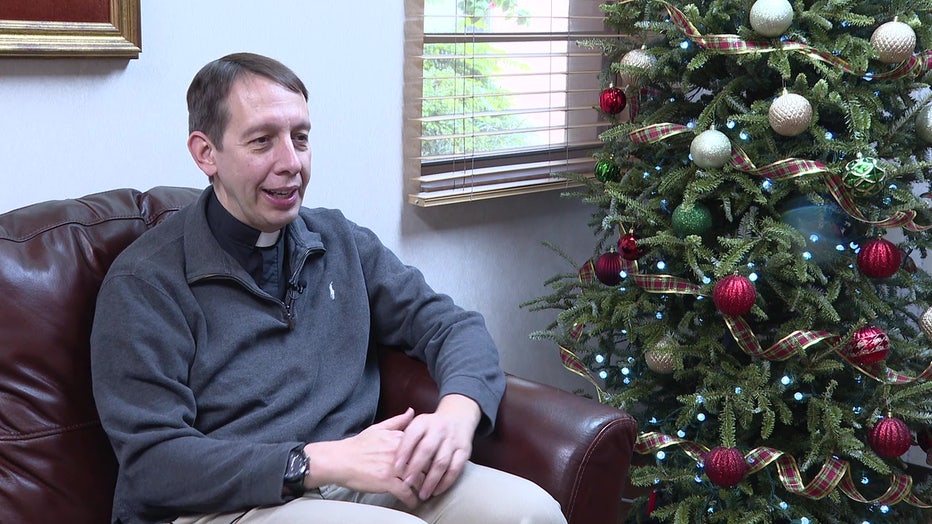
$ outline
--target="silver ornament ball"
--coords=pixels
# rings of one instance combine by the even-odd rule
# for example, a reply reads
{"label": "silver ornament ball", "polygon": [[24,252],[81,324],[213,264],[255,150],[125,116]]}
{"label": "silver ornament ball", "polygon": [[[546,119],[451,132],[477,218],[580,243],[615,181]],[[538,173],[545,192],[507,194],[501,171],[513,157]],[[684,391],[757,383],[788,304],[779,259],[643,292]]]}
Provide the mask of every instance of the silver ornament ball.
{"label": "silver ornament ball", "polygon": [[920,318],[920,326],[924,334],[932,341],[932,306],[924,312]]}
{"label": "silver ornament ball", "polygon": [[715,130],[706,130],[695,137],[692,141],[690,147],[690,152],[696,165],[702,168],[720,168],[724,166],[731,157],[731,150],[732,146],[729,138],[722,132]]}
{"label": "silver ornament ball", "polygon": [[783,136],[796,136],[808,129],[812,120],[812,107],[808,100],[803,96],[793,93],[785,93],[772,102],[768,114],[768,120],[771,127],[774,131]]}
{"label": "silver ornament ball", "polygon": [[788,0],[757,0],[751,7],[749,19],[751,27],[758,33],[767,37],[776,37],[781,35],[791,26],[794,16],[793,8]]}
{"label": "silver ornament ball", "polygon": [[927,143],[932,144],[932,104],[926,106],[918,112],[916,119],[916,132],[920,139]]}
{"label": "silver ornament ball", "polygon": [[876,52],[880,61],[884,63],[893,64],[901,63],[912,56],[916,43],[916,35],[910,25],[894,20],[880,25],[872,34],[870,41]]}
{"label": "silver ornament ball", "polygon": [[[633,49],[625,54],[618,63],[622,65],[634,67],[644,70],[648,70],[652,66],[656,59],[645,51],[641,49]],[[629,85],[633,87],[639,86],[641,75],[628,71],[621,71],[619,77],[623,85]]]}

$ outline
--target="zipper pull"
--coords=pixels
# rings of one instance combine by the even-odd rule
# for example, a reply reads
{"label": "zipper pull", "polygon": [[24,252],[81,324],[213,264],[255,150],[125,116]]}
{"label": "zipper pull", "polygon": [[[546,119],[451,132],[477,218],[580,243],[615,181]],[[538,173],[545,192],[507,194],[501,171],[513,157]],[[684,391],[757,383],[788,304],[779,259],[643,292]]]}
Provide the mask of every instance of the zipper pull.
{"label": "zipper pull", "polygon": [[289,282],[284,303],[285,312],[288,322],[290,330],[294,330],[296,321],[294,309],[294,303],[298,295],[303,293],[306,287],[306,283],[302,281],[303,282]]}

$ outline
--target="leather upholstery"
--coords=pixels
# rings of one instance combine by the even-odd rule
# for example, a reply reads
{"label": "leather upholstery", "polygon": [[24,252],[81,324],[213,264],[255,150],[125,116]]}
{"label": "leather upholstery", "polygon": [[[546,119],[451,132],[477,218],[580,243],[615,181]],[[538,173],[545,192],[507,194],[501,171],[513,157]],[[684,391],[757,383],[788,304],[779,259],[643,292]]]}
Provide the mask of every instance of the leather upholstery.
{"label": "leather upholstery", "polygon": [[[123,188],[74,199],[39,203],[0,215],[0,523],[34,523],[64,520],[76,524],[109,522],[116,463],[97,416],[91,392],[88,342],[98,286],[115,256],[139,235],[182,206],[195,200],[199,189],[159,187],[146,192]],[[474,460],[532,478],[560,500],[572,524],[615,523],[635,437],[635,421],[623,412],[553,388],[510,377],[497,431],[489,438],[476,441]],[[409,404],[423,411],[436,403],[436,389],[423,366],[398,351],[383,348],[383,411],[389,413],[400,412]]]}

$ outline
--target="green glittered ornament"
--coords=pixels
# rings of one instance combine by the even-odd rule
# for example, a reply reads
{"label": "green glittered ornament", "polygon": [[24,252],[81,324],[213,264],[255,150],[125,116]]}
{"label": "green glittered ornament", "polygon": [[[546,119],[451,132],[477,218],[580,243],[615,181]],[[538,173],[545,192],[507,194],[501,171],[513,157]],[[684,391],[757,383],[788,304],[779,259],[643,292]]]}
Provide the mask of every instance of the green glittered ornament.
{"label": "green glittered ornament", "polygon": [[684,237],[690,235],[701,235],[708,231],[712,225],[712,217],[707,207],[700,203],[695,203],[690,206],[679,205],[673,212],[672,217],[672,226],[675,233],[680,237]]}
{"label": "green glittered ornament", "polygon": [[596,178],[603,183],[610,182],[617,182],[621,180],[621,174],[619,169],[613,162],[605,160],[599,160],[596,164],[594,170]]}
{"label": "green glittered ornament", "polygon": [[882,190],[885,177],[885,172],[878,164],[876,159],[869,157],[859,156],[850,162],[845,167],[844,174],[842,180],[843,184],[856,196],[868,196],[876,194]]}

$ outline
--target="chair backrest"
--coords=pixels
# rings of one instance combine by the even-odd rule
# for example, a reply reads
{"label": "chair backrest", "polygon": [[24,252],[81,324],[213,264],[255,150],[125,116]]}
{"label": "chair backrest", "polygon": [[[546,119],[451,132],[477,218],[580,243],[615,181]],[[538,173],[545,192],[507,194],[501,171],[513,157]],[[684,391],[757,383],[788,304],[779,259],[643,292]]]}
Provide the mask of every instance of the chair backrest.
{"label": "chair backrest", "polygon": [[45,202],[0,214],[0,521],[22,523],[49,522],[63,518],[72,523],[109,523],[116,465],[110,446],[101,428],[91,392],[89,353],[89,338],[98,288],[113,259],[134,239],[172,213],[198,198],[199,189],[158,187],[146,192],[129,189],[118,189],[75,199]]}

